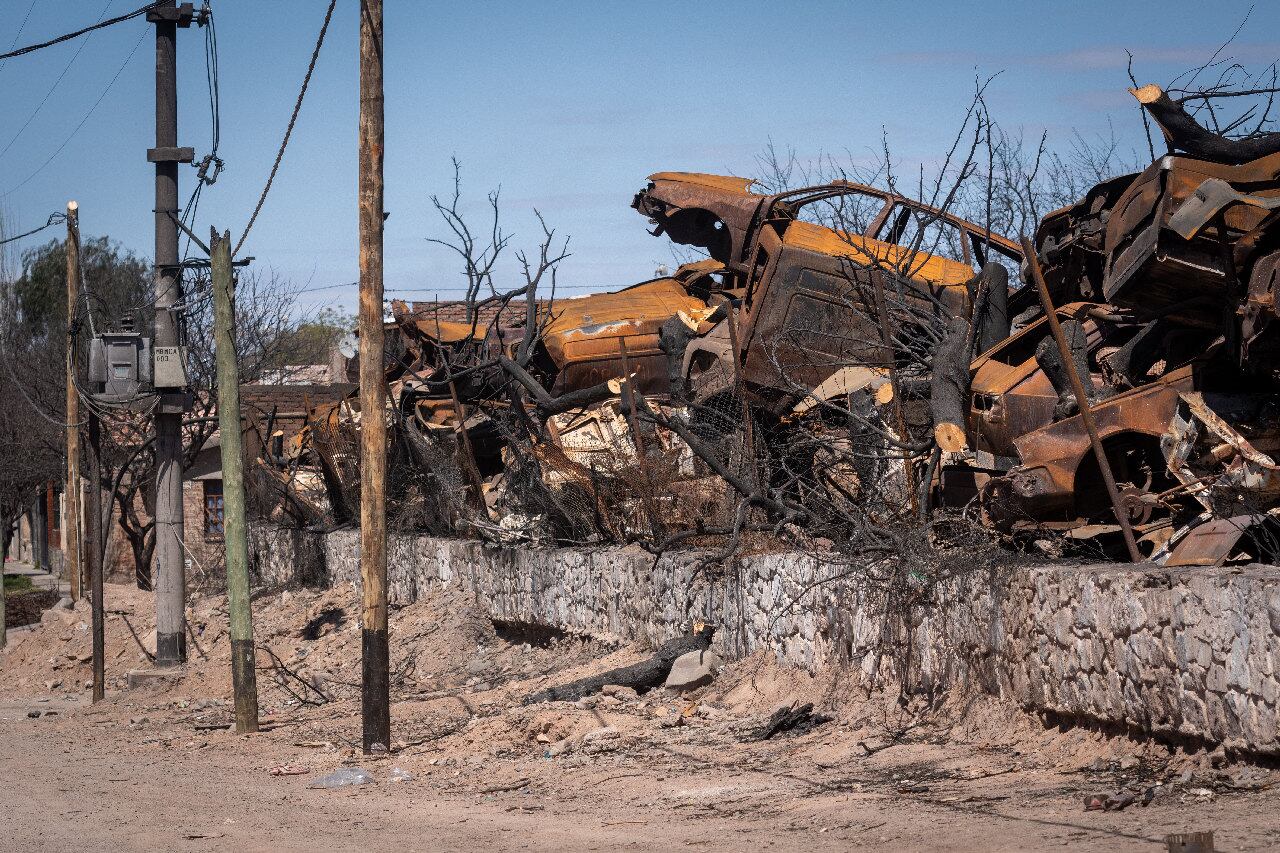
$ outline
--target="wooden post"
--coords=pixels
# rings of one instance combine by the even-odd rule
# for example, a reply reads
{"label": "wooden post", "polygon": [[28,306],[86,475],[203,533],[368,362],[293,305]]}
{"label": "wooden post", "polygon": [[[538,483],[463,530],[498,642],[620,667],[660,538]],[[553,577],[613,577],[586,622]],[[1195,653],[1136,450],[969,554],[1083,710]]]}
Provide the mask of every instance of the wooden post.
{"label": "wooden post", "polygon": [[218,398],[217,408],[223,481],[224,518],[223,523],[232,659],[232,678],[237,733],[258,732],[258,702],[248,569],[248,555],[238,368],[234,334],[235,316],[230,234],[211,233],[211,272],[214,314],[214,333]]}
{"label": "wooden post", "polygon": [[97,415],[91,410],[88,414],[87,439],[87,475],[88,485],[85,524],[84,550],[88,567],[92,612],[92,665],[93,673],[92,702],[99,702],[105,697],[105,631],[103,587],[103,559],[101,463],[101,424]]}
{"label": "wooden post", "polygon": [[1132,562],[1141,563],[1143,559],[1137,547],[1127,512],[1120,498],[1112,470],[1093,418],[1090,403],[1075,365],[1075,360],[1060,326],[1033,244],[1029,238],[1023,236],[1022,243],[1025,257],[1033,276],[1046,317],[1076,398],[1081,418],[1086,429],[1118,522]]}
{"label": "wooden post", "polygon": [[387,567],[385,507],[385,482],[387,450],[383,312],[384,128],[383,77],[383,0],[360,0],[360,89],[358,193],[359,205],[359,394],[361,413],[361,537],[360,566],[362,585],[362,721],[364,753],[371,752],[375,743],[390,747],[389,653],[386,579]]}
{"label": "wooden post", "polygon": [[66,466],[65,507],[62,522],[62,541],[65,566],[70,586],[70,596],[73,601],[79,600],[81,593],[81,576],[79,523],[80,469],[80,429],[79,400],[75,380],[75,350],[73,339],[75,333],[80,275],[78,220],[78,204],[74,200],[67,203],[66,272],[67,323],[66,356]]}

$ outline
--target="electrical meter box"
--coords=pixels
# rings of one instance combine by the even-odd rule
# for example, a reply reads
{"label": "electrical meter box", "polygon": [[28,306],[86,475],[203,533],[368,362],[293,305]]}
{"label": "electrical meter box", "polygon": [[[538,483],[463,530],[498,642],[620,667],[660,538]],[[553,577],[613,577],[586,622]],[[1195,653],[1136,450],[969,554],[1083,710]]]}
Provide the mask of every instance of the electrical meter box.
{"label": "electrical meter box", "polygon": [[91,341],[89,357],[89,378],[95,392],[109,399],[127,400],[150,390],[152,376],[151,339],[134,332],[113,332],[100,335]]}
{"label": "electrical meter box", "polygon": [[185,368],[186,358],[186,348],[178,346],[174,347],[164,347],[156,346],[154,350],[154,384],[157,389],[177,389],[186,388],[187,380]]}

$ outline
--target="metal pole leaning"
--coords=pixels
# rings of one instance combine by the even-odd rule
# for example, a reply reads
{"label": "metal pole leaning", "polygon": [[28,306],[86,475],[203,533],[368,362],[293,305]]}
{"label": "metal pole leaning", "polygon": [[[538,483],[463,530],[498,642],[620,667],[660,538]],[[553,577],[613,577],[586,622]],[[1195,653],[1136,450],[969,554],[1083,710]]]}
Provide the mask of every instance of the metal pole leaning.
{"label": "metal pole leaning", "polygon": [[1076,398],[1082,421],[1087,431],[1118,523],[1120,527],[1132,562],[1139,563],[1143,561],[1135,540],[1129,518],[1119,495],[1112,470],[1094,420],[1092,410],[1068,344],[1057,317],[1032,241],[1024,236],[1021,241],[1025,257],[1034,280],[1046,317]]}

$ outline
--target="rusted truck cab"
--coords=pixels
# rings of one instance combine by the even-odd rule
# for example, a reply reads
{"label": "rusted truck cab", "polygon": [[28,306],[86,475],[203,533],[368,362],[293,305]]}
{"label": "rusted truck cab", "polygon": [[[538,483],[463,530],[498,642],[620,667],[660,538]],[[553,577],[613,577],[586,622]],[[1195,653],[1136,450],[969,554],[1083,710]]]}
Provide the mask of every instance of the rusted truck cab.
{"label": "rusted truck cab", "polygon": [[699,337],[684,350],[684,373],[697,387],[699,374],[720,378],[702,383],[704,391],[723,392],[733,359],[731,341],[736,336],[741,377],[749,401],[756,409],[781,417],[839,369],[854,365],[886,368],[892,355],[881,343],[874,305],[877,290],[888,299],[911,303],[926,311],[963,312],[970,296],[966,285],[987,260],[996,260],[1016,270],[1022,258],[1016,245],[969,222],[889,192],[859,184],[839,182],[772,194],[753,193],[749,178],[668,172],[652,175],[632,206],[652,221],[655,234],[667,234],[673,241],[702,248],[725,267],[719,296],[733,303],[734,335],[722,324],[698,330]]}

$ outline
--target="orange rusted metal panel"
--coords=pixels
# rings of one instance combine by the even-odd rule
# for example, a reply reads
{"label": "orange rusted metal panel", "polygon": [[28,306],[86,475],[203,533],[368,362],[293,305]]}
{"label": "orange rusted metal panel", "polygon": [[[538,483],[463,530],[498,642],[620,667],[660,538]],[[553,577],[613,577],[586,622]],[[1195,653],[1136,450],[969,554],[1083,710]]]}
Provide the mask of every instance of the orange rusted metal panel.
{"label": "orange rusted metal panel", "polygon": [[918,251],[913,252],[903,247],[860,235],[851,234],[798,220],[787,228],[784,239],[785,244],[836,257],[847,257],[856,264],[895,271],[914,279],[936,285],[951,286],[962,286],[973,277],[974,271],[971,265]]}
{"label": "orange rusted metal panel", "polygon": [[722,176],[703,173],[683,172],[661,172],[650,175],[647,179],[652,182],[661,181],[676,181],[703,186],[715,189],[745,194],[749,192],[751,186],[755,183],[754,179],[731,176]]}

